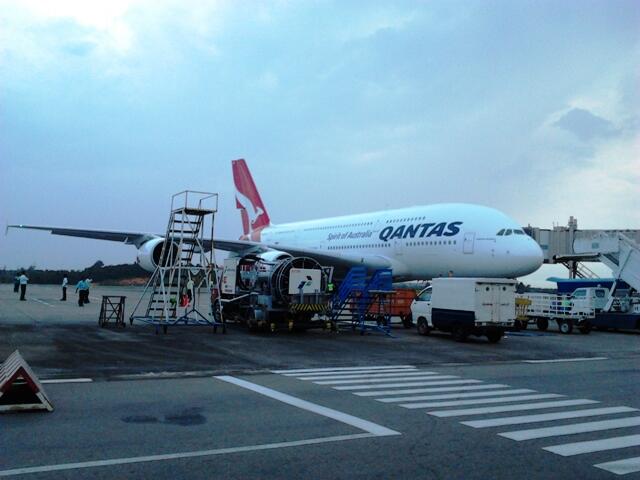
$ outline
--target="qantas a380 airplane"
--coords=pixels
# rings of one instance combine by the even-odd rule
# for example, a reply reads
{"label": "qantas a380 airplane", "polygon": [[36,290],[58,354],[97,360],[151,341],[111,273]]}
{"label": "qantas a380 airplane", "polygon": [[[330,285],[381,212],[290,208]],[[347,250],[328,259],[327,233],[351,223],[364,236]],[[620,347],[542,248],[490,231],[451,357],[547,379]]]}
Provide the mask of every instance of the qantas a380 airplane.
{"label": "qantas a380 airplane", "polygon": [[[471,204],[437,204],[283,224],[273,226],[244,159],[232,161],[233,175],[236,191],[236,205],[240,212],[244,234],[237,241],[214,239],[215,249],[228,251],[235,255],[256,255],[267,261],[276,261],[292,255],[313,257],[323,265],[330,265],[343,272],[351,266],[362,265],[369,269],[392,268],[395,281],[431,279],[439,276],[516,278],[536,271],[542,264],[543,256],[539,245],[523,231],[517,222],[495,209]],[[153,271],[159,260],[164,236],[137,232],[91,230],[23,225],[8,225],[12,228],[34,229],[49,231],[53,234],[123,242],[138,247],[137,261],[145,270]]]}

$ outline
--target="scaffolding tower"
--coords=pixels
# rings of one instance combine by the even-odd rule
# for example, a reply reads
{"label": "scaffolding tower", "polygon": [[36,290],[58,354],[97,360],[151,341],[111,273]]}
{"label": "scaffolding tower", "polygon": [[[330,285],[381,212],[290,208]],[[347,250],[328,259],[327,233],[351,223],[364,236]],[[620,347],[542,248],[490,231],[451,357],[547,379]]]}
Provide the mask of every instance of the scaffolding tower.
{"label": "scaffolding tower", "polygon": [[172,196],[169,219],[157,267],[146,285],[130,317],[130,324],[135,320],[154,325],[157,334],[161,327],[165,334],[169,326],[184,326],[211,325],[215,333],[219,325],[226,334],[225,322],[219,312],[214,312],[212,308],[220,308],[219,302],[211,302],[212,298],[217,298],[219,290],[219,277],[216,266],[213,238],[215,218],[218,205],[218,195],[214,193],[185,190]]}

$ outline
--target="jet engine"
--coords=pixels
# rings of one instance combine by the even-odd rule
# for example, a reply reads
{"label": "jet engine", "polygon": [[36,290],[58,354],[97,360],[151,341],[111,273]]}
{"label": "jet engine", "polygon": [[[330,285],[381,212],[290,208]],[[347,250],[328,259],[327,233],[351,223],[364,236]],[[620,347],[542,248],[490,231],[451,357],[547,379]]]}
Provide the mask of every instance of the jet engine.
{"label": "jet engine", "polygon": [[[145,270],[150,272],[154,272],[160,261],[164,240],[163,238],[157,238],[148,241],[141,245],[139,249],[138,249],[136,262]],[[172,246],[174,250],[174,258],[177,258],[177,245],[173,244]]]}

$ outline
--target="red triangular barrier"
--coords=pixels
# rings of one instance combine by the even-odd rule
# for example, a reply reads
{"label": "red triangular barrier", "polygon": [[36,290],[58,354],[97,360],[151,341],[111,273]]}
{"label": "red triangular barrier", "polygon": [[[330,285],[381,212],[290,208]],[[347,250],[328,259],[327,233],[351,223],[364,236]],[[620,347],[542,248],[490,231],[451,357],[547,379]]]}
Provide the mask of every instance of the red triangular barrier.
{"label": "red triangular barrier", "polygon": [[0,367],[0,412],[24,410],[43,410],[52,411],[53,407],[37,377],[20,354],[18,350],[15,350]]}

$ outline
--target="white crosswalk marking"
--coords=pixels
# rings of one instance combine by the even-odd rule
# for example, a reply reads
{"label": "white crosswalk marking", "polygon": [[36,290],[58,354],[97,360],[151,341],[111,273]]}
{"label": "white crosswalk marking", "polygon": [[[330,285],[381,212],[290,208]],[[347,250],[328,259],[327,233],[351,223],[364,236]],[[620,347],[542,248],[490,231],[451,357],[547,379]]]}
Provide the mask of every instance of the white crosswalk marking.
{"label": "white crosswalk marking", "polygon": [[419,396],[389,397],[376,399],[377,401],[387,403],[412,402],[417,401],[438,400],[479,397],[488,397],[498,395],[511,395],[536,392],[534,390],[526,389],[511,389],[509,390],[498,390],[474,392],[462,393],[455,393],[435,395]]}
{"label": "white crosswalk marking", "polygon": [[[483,383],[479,380],[443,380],[441,381],[426,381],[416,382],[394,383],[375,385],[376,388],[396,388],[405,387],[424,386],[447,385],[478,383]],[[337,390],[363,390],[372,388],[373,385],[349,385],[347,386],[339,386],[331,387]]]}
{"label": "white crosswalk marking", "polygon": [[[441,418],[488,415],[499,413],[549,409],[558,409],[549,413],[538,413],[463,421],[459,423],[475,428],[485,428],[538,423],[629,413],[639,413],[640,409],[623,406],[591,408],[565,411],[556,411],[568,407],[586,406],[601,403],[591,399],[568,399],[562,394],[539,393],[535,390],[524,388],[513,388],[507,384],[485,383],[480,380],[466,379],[453,375],[444,375],[438,372],[422,370],[410,365],[385,365],[379,366],[277,370],[272,372],[322,385],[363,397],[373,397],[376,401],[389,404],[393,403],[408,409],[428,409],[427,415]],[[640,426],[640,414],[621,418],[597,419],[593,421],[498,432],[499,436],[517,441],[521,441],[637,427]],[[547,451],[563,456],[568,456],[640,446],[640,435],[635,434],[604,439],[560,444],[542,447]],[[619,475],[640,472],[640,456],[595,464],[597,468]],[[569,361],[601,360],[601,357],[527,361],[527,363],[553,363]],[[452,408],[470,406],[472,408]]]}
{"label": "white crosswalk marking", "polygon": [[614,461],[597,464],[593,465],[596,467],[610,472],[615,474],[622,475],[633,473],[640,472],[640,457],[634,457],[621,460]]}
{"label": "white crosswalk marking", "polygon": [[505,417],[482,420],[470,421],[463,421],[462,424],[475,428],[483,428],[522,424],[544,422],[563,419],[567,419],[614,414],[621,413],[626,413],[638,411],[637,409],[629,407],[622,406],[620,407],[610,407],[591,409],[586,409],[573,411],[552,413]]}
{"label": "white crosswalk marking", "polygon": [[399,406],[410,409],[432,408],[458,406],[484,404],[501,403],[530,400],[548,399],[564,397],[564,395],[554,394],[534,394],[536,395],[506,396],[502,396],[498,398],[479,398],[468,400],[460,400],[440,402],[425,402],[402,404]]}
{"label": "white crosswalk marking", "polygon": [[640,416],[601,421],[588,422],[559,426],[499,433],[500,436],[518,441],[556,436],[568,435],[580,433],[599,431],[636,426],[640,425]]}
{"label": "white crosswalk marking", "polygon": [[298,379],[303,380],[315,381],[316,380],[329,380],[352,379],[377,378],[382,378],[402,376],[406,376],[437,375],[437,372],[427,371],[409,371],[405,370],[395,371],[392,373],[384,372],[386,373],[369,373],[369,372],[354,374],[349,373],[347,374],[339,374],[315,376],[299,376]]}
{"label": "white crosswalk marking", "polygon": [[640,435],[630,435],[590,441],[579,442],[543,447],[543,449],[563,456],[570,456],[582,454],[630,447],[635,446],[640,446]]}
{"label": "white crosswalk marking", "polygon": [[489,413],[496,413],[514,411],[519,411],[541,409],[580,405],[600,403],[598,401],[583,399],[576,400],[566,400],[550,402],[543,402],[504,406],[476,408],[467,409],[445,410],[426,412],[430,415],[440,417],[447,417],[484,414]]}
{"label": "white crosswalk marking", "polygon": [[508,388],[508,385],[500,384],[485,384],[483,385],[469,385],[445,387],[419,388],[416,389],[386,390],[363,392],[354,392],[355,395],[362,396],[375,396],[396,395],[419,394],[423,393],[440,392],[462,391],[483,390],[501,388]]}
{"label": "white crosswalk marking", "polygon": [[392,365],[388,366],[373,366],[351,367],[335,367],[323,368],[301,369],[279,370],[273,370],[270,372],[285,375],[297,375],[306,373],[329,372],[365,371],[379,371],[391,369],[398,369],[403,368],[411,370],[412,369],[416,369],[416,367],[411,365]]}
{"label": "white crosswalk marking", "polygon": [[375,383],[381,383],[393,381],[411,381],[424,379],[433,380],[439,380],[459,378],[458,376],[450,375],[441,375],[424,374],[413,377],[399,376],[395,378],[371,379],[362,379],[340,380],[316,381],[313,383],[320,385],[331,385],[352,384]]}

